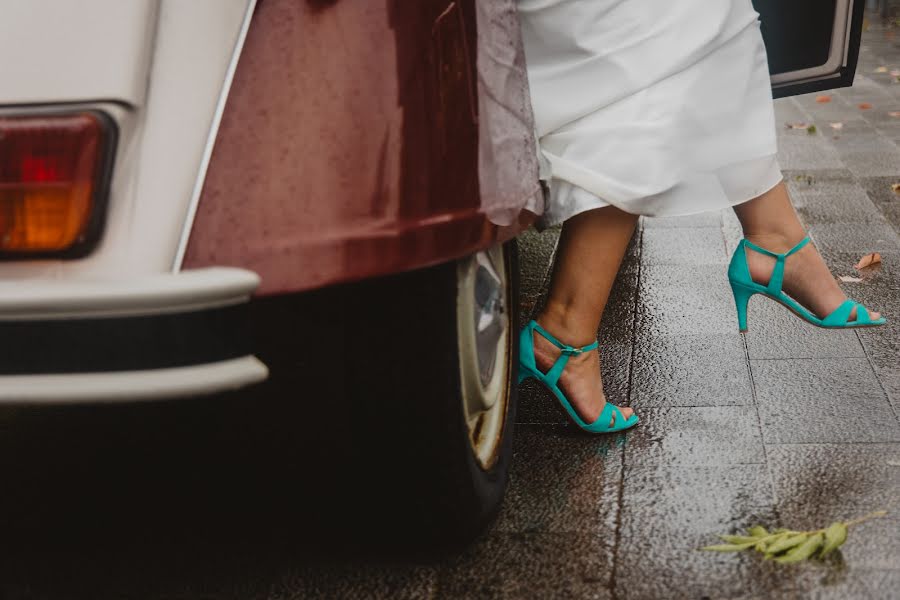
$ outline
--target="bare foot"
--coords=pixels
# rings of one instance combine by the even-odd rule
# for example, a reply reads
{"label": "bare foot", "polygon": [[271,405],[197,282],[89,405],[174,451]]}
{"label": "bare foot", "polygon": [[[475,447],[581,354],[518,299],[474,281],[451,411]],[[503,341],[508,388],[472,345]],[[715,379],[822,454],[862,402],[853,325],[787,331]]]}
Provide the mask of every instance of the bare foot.
{"label": "bare foot", "polygon": [[[605,406],[606,400],[603,389],[597,349],[570,357],[560,378],[558,385],[585,423],[590,424],[596,422]],[[536,332],[534,338],[534,349],[537,367],[544,373],[550,370],[561,354],[561,350]],[[634,412],[631,408],[621,407],[622,416],[627,420]],[[557,335],[551,323],[544,328]],[[614,426],[617,418],[614,413],[609,425]],[[568,343],[565,337],[559,338],[563,343]],[[541,322],[542,327],[546,326]]]}
{"label": "bare foot", "polygon": [[[789,296],[820,318],[826,317],[842,304],[847,298],[813,244],[809,243],[803,248],[786,259],[785,264],[783,291]],[[762,285],[767,285],[774,269],[775,259],[747,248],[747,260],[752,279]],[[785,253],[795,246],[798,240],[788,240],[779,234],[746,236],[750,242],[775,253]],[[880,318],[880,313],[874,312],[869,314],[873,320]],[[855,308],[848,319],[852,321],[857,317]]]}

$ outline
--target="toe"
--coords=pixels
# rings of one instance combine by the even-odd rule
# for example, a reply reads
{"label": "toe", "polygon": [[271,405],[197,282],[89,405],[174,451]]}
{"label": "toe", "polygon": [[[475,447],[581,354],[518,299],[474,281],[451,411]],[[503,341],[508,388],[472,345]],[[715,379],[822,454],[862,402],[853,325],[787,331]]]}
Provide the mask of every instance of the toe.
{"label": "toe", "polygon": [[[876,311],[867,310],[870,320],[875,321],[881,317],[881,313]],[[857,312],[858,312],[856,308],[854,308],[849,317],[848,320],[851,323],[857,319]]]}

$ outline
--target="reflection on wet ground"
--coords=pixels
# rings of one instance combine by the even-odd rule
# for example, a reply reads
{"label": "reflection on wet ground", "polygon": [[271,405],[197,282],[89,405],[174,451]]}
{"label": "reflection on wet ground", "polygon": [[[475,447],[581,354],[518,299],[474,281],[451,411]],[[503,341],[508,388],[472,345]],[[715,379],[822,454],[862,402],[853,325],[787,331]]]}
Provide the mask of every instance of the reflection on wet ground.
{"label": "reflection on wet ground", "polygon": [[[725,262],[741,234],[730,213],[642,221],[600,331],[607,391],[612,401],[636,407],[644,424],[626,435],[592,439],[575,433],[545,392],[527,384],[522,391],[510,488],[498,521],[471,547],[412,556],[381,540],[372,545],[355,529],[368,504],[344,445],[341,405],[307,401],[341,376],[339,365],[272,398],[244,396],[183,404],[95,409],[7,410],[0,412],[1,537],[0,598],[286,599],[291,598],[896,598],[900,582],[900,202],[889,186],[900,181],[900,121],[887,114],[900,109],[900,85],[877,68],[900,68],[900,47],[877,28],[867,32],[856,88],[835,93],[828,105],[803,97],[777,103],[778,121],[816,123],[819,134],[781,129],[781,160],[801,215],[836,275],[850,275],[860,255],[877,250],[885,259],[880,270],[860,283],[845,285],[849,294],[894,318],[888,326],[874,330],[831,332],[810,328],[772,302],[752,301],[750,334],[739,336],[725,276]],[[714,536],[759,523],[809,529],[883,508],[892,509],[890,518],[858,527],[837,561],[786,568],[755,557],[696,552]],[[523,237],[523,319],[540,304],[556,234],[552,231]],[[859,102],[870,102],[876,109],[859,111]]]}

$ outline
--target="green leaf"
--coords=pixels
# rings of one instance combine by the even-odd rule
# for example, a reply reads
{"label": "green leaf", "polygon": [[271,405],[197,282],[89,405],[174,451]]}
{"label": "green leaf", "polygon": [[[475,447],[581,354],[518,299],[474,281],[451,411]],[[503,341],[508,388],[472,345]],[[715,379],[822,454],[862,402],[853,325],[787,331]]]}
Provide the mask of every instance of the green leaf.
{"label": "green leaf", "polygon": [[815,135],[817,132],[817,127],[814,125],[809,125],[806,130],[809,135]]}
{"label": "green leaf", "polygon": [[744,544],[750,542],[757,542],[757,537],[752,537],[737,535],[720,535],[719,537],[726,542],[733,544]]}
{"label": "green leaf", "polygon": [[782,534],[786,536],[778,539],[768,546],[766,550],[766,554],[775,555],[784,552],[801,544],[802,544],[808,540],[809,534],[786,535]]}
{"label": "green leaf", "polygon": [[748,531],[749,535],[758,539],[759,538],[765,537],[769,535],[769,532],[763,527],[758,525],[751,527]]}
{"label": "green leaf", "polygon": [[796,563],[808,559],[821,547],[824,542],[824,535],[818,532],[802,544],[793,548],[783,556],[776,559],[779,563]]}
{"label": "green leaf", "polygon": [[745,550],[755,545],[756,541],[749,541],[751,542],[736,544],[724,544],[707,546],[700,549],[700,550],[719,552],[737,552]]}
{"label": "green leaf", "polygon": [[848,535],[848,528],[844,523],[836,522],[829,526],[824,532],[825,542],[821,555],[823,558],[844,544]]}

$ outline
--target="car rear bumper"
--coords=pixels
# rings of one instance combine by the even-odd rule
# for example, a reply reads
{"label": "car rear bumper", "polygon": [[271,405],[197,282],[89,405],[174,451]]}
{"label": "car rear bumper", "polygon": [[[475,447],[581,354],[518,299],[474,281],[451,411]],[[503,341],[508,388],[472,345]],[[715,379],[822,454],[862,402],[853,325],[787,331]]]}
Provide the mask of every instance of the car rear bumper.
{"label": "car rear bumper", "polygon": [[266,379],[268,369],[252,355],[248,308],[249,298],[260,282],[253,272],[228,268],[212,268],[112,281],[78,282],[59,280],[0,282],[0,403],[126,402],[195,396],[234,390]]}

